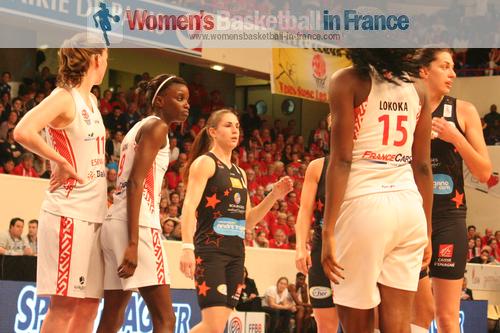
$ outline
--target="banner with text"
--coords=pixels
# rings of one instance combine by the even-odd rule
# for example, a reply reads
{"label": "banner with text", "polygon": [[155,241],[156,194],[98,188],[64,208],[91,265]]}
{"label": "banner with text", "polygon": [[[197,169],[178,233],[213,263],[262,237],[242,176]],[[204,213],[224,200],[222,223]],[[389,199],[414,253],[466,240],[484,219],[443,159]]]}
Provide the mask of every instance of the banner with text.
{"label": "banner with text", "polygon": [[328,79],[334,72],[351,64],[349,60],[342,54],[340,49],[303,49],[275,48],[272,52],[272,62],[271,85],[272,93],[285,95],[327,103],[328,97]]}

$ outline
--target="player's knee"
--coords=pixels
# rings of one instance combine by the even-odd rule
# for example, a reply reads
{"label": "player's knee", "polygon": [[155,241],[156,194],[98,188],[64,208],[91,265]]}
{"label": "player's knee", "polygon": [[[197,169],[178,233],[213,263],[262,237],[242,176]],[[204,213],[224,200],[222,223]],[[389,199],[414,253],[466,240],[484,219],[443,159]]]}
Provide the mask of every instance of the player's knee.
{"label": "player's knee", "polygon": [[438,327],[443,330],[446,331],[458,325],[459,319],[458,313],[455,313],[455,311],[438,311],[436,314],[436,320],[438,324]]}

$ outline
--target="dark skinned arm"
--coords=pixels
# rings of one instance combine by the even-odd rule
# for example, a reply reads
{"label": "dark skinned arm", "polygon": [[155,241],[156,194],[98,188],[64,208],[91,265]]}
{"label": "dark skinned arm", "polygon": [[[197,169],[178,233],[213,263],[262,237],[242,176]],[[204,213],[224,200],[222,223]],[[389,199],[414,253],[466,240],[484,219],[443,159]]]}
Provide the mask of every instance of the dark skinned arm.
{"label": "dark skinned arm", "polygon": [[157,155],[158,151],[166,145],[166,136],[168,132],[168,125],[159,119],[152,119],[142,127],[136,138],[137,146],[132,167],[127,185],[127,222],[129,243],[122,262],[118,269],[118,275],[122,278],[128,278],[134,274],[137,263],[138,240],[139,224],[139,215],[144,183],[146,176],[150,170]]}

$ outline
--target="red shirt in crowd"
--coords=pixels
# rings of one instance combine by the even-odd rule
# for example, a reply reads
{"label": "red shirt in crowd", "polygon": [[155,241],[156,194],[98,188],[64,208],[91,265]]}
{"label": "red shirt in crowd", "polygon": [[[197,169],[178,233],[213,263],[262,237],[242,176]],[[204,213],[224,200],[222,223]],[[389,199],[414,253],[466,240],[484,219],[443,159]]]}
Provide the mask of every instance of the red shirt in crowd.
{"label": "red shirt in crowd", "polygon": [[279,224],[275,223],[274,225],[270,227],[271,234],[270,237],[274,237],[274,235],[278,229],[281,229],[285,233],[287,237],[293,234],[294,233],[290,227],[288,225],[284,224]]}
{"label": "red shirt in crowd", "polygon": [[21,176],[36,177],[38,178],[39,176],[33,167],[26,169],[23,163],[20,163],[14,168],[12,174]]}
{"label": "red shirt in crowd", "polygon": [[283,243],[277,243],[275,239],[271,239],[269,242],[269,248],[284,249],[289,249],[289,244]]}
{"label": "red shirt in crowd", "polygon": [[175,189],[180,182],[182,181],[182,177],[177,173],[174,171],[168,171],[165,176],[165,177],[167,181],[167,185],[170,190]]}

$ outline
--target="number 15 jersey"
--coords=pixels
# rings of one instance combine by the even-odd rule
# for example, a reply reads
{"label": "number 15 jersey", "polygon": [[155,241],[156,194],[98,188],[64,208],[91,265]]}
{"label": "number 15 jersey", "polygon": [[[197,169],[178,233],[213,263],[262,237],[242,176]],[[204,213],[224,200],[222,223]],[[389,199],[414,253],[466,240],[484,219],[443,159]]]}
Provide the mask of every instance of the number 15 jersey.
{"label": "number 15 jersey", "polygon": [[397,84],[391,83],[372,76],[371,90],[366,101],[354,109],[355,122],[354,127],[352,162],[351,169],[345,194],[345,200],[368,194],[404,190],[417,190],[411,166],[412,154],[413,136],[421,109],[418,94],[413,84],[396,80]]}

